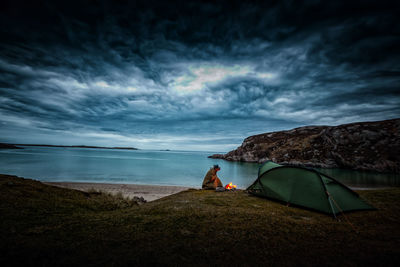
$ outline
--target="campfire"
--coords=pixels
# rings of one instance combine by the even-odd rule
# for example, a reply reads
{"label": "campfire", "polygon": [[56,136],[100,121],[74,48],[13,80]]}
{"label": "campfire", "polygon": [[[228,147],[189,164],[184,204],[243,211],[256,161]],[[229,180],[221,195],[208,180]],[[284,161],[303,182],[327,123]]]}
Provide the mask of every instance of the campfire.
{"label": "campfire", "polygon": [[236,188],[237,186],[233,184],[232,183],[231,181],[230,183],[225,186],[225,189],[228,190],[236,190]]}

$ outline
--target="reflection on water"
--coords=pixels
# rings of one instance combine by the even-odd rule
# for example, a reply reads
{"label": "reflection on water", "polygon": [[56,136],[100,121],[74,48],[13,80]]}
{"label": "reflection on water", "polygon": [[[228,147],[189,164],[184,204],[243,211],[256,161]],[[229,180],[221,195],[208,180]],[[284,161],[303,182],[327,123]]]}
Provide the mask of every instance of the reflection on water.
{"label": "reflection on water", "polygon": [[372,172],[362,171],[358,171],[343,169],[315,169],[328,175],[349,186],[356,187],[383,187],[400,186],[400,174],[392,174]]}
{"label": "reflection on water", "polygon": [[[232,182],[240,188],[246,188],[256,179],[259,165],[254,163],[229,162],[222,160],[206,158],[213,152],[163,151],[137,150],[115,150],[71,148],[37,147],[25,147],[24,150],[0,150],[0,173],[9,174],[46,181],[100,182],[107,183],[124,183],[164,185],[178,185],[194,187],[200,187],[205,174],[212,165],[217,164],[221,165],[221,170],[218,174],[224,184]],[[350,186],[364,187],[400,186],[400,176],[393,174],[382,174],[335,169],[317,169]]]}

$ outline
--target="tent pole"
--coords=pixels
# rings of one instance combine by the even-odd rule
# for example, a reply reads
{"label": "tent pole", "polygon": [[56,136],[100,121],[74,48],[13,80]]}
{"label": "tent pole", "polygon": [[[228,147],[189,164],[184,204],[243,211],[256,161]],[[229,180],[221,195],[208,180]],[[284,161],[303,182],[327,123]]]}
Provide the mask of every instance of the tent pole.
{"label": "tent pole", "polygon": [[330,193],[329,193],[325,184],[322,179],[322,178],[318,172],[315,172],[318,176],[324,188],[324,190],[327,196],[328,201],[331,208],[332,212],[334,218],[337,219],[331,200]]}
{"label": "tent pole", "polygon": [[335,219],[337,219],[336,215],[334,211],[330,195],[328,191],[326,191],[326,193],[328,196],[328,201],[332,210],[333,214]]}

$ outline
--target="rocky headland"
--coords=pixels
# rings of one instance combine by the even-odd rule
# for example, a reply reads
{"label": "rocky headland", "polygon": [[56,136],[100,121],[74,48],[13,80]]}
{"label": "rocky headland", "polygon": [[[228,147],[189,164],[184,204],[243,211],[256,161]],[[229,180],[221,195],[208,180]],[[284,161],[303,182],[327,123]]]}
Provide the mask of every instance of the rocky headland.
{"label": "rocky headland", "polygon": [[261,163],[267,160],[271,160],[280,164],[285,164],[311,167],[330,168],[346,168],[358,170],[362,170],[400,173],[400,119],[371,122],[363,122],[347,124],[336,126],[309,126],[297,128],[291,130],[266,133],[252,136],[245,139],[240,147],[225,154],[214,154],[209,158],[218,158],[230,161],[255,162]]}

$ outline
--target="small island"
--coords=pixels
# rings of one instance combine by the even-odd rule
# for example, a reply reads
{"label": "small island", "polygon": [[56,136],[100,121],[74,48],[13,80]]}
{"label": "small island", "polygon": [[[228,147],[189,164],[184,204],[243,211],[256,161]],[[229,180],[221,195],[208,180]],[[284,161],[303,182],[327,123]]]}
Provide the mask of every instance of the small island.
{"label": "small island", "polygon": [[18,147],[12,144],[0,143],[0,149],[23,149],[20,147]]}
{"label": "small island", "polygon": [[114,149],[133,150],[139,150],[138,148],[130,147],[110,147],[96,146],[76,145],[67,146],[65,145],[58,145],[38,144],[12,144],[0,143],[0,148],[9,149],[23,149],[19,146],[25,146],[44,147],[53,147],[72,148],[82,148],[101,149]]}

